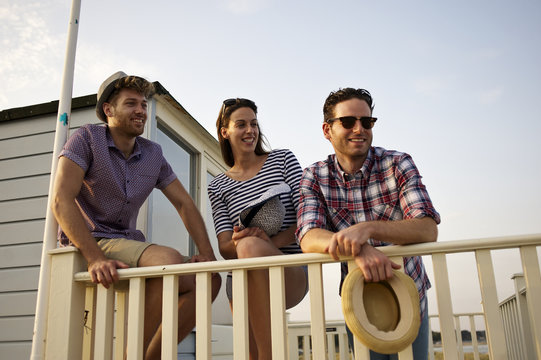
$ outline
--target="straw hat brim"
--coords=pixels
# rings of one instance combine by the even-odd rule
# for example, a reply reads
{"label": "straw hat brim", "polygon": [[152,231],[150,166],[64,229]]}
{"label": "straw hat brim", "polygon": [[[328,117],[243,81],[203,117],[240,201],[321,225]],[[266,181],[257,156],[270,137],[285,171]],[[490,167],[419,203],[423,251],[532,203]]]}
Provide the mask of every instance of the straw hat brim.
{"label": "straw hat brim", "polygon": [[344,280],[342,290],[342,308],[346,324],[359,341],[372,350],[384,354],[392,354],[401,351],[411,344],[417,337],[420,325],[419,295],[414,282],[409,276],[399,271],[392,270],[394,274],[391,280],[374,283],[365,283],[363,273],[357,268],[349,273]]}

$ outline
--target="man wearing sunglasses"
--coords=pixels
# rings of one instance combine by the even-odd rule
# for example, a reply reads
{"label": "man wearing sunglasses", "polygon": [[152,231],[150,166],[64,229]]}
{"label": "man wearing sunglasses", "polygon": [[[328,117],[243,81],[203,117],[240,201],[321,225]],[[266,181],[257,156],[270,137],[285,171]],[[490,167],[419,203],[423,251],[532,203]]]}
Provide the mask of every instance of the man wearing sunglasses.
{"label": "man wearing sunglasses", "polygon": [[[363,89],[346,88],[330,93],[323,106],[324,120],[322,127],[324,137],[331,142],[335,153],[305,169],[300,184],[301,195],[299,204],[297,237],[304,252],[328,253],[338,261],[338,256],[352,256],[368,282],[376,282],[389,279],[393,276],[392,270],[404,266],[405,271],[415,282],[420,298],[421,326],[417,338],[413,344],[414,359],[428,359],[428,320],[426,291],[431,287],[421,257],[405,257],[402,264],[394,263],[375,247],[396,244],[401,245],[437,241],[437,225],[440,221],[440,216],[434,208],[414,162],[408,154],[372,146],[374,124],[377,119],[372,116],[374,106],[371,94]],[[371,359],[390,359],[389,355],[380,354],[370,351]],[[347,266],[344,262],[341,268],[343,281],[348,272]],[[352,337],[349,331],[350,344]]]}

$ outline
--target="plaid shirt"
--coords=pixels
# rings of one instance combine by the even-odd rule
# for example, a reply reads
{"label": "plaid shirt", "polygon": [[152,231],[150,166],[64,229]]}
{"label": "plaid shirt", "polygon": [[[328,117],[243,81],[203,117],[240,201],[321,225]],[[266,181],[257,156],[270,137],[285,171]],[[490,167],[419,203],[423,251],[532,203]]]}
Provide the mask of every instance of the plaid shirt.
{"label": "plaid shirt", "polygon": [[[440,224],[440,217],[434,208],[425,187],[421,181],[421,177],[411,157],[407,154],[372,146],[361,169],[355,175],[345,174],[340,167],[334,154],[329,156],[327,160],[316,163],[305,169],[300,184],[301,197],[297,216],[298,220],[297,238],[300,242],[305,234],[312,228],[321,228],[336,232],[363,221],[388,221],[417,218],[428,216]],[[426,292],[431,286],[420,256],[404,258],[404,270],[414,281],[419,292],[421,316],[425,316],[427,309]],[[370,239],[369,243],[374,246],[384,246],[392,244]],[[342,282],[347,274],[347,263],[342,263]]]}

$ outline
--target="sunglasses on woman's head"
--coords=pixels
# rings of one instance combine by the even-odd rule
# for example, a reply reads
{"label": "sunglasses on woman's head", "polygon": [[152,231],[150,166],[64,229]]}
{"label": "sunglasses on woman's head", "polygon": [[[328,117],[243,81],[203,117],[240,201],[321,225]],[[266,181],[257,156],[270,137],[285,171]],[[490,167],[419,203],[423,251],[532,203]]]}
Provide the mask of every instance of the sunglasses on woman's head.
{"label": "sunglasses on woman's head", "polygon": [[344,116],[342,117],[334,118],[326,120],[327,123],[331,123],[335,121],[340,121],[342,125],[345,129],[351,129],[354,127],[357,120],[360,120],[361,122],[362,127],[366,129],[372,129],[374,125],[377,120],[377,118],[373,117],[362,117],[358,118],[353,116]]}
{"label": "sunglasses on woman's head", "polygon": [[224,115],[227,108],[231,106],[235,105],[242,102],[246,103],[247,101],[250,105],[251,106],[255,106],[255,103],[251,100],[243,98],[231,98],[223,101],[222,109],[221,113],[222,113],[221,119],[223,120]]}
{"label": "sunglasses on woman's head", "polygon": [[238,100],[241,100],[237,98],[229,98],[231,99],[227,99],[223,101],[224,108],[225,107],[226,107],[236,104]]}

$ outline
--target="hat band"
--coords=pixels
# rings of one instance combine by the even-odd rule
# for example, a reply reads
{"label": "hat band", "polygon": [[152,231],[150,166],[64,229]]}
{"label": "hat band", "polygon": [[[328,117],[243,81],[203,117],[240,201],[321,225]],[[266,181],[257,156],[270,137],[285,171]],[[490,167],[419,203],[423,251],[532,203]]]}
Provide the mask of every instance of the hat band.
{"label": "hat band", "polygon": [[265,204],[266,203],[262,203],[260,204],[259,204],[250,209],[250,210],[244,219],[243,224],[245,227],[249,227],[250,224],[253,219],[257,213]]}

